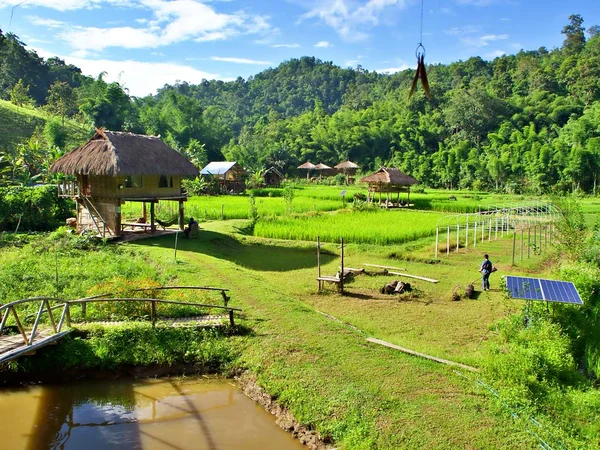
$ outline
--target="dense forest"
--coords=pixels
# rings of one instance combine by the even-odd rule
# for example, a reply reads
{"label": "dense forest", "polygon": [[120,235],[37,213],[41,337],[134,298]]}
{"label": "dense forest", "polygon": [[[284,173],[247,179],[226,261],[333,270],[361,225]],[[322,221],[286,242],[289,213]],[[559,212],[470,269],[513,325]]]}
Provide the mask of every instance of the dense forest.
{"label": "dense forest", "polygon": [[[467,188],[530,193],[577,191],[596,194],[600,167],[600,26],[584,28],[582,16],[572,14],[562,31],[565,38],[561,48],[524,51],[487,61],[476,57],[446,65],[427,66],[433,98],[429,102],[421,90],[409,100],[408,93],[415,70],[386,75],[357,68],[347,70],[311,57],[290,60],[249,78],[229,82],[204,80],[198,85],[179,83],[162,87],[155,96],[132,98],[120,84],[104,82],[102,73],[95,79],[83,75],[79,69],[57,58],[41,59],[13,34],[0,32],[0,97],[16,104],[42,107],[57,118],[38,133],[42,147],[55,156],[64,151],[64,118],[109,129],[159,135],[200,166],[211,160],[229,159],[255,170],[274,165],[291,174],[297,165],[307,160],[333,165],[348,158],[362,165],[364,172],[382,165],[395,165],[430,187]],[[17,149],[0,148],[0,179],[13,159]],[[36,169],[33,164],[28,169],[31,176]]]}

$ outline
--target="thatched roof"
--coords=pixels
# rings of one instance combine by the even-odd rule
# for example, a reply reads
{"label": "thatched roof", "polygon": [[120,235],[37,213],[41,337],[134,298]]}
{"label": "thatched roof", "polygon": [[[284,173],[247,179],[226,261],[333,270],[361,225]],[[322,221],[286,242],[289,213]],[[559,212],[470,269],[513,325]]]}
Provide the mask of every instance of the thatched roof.
{"label": "thatched roof", "polygon": [[51,166],[50,171],[74,175],[80,174],[89,175],[123,176],[142,175],[169,175],[187,177],[193,177],[198,176],[199,172],[197,168],[183,156],[167,145],[158,137],[139,135],[131,133],[96,130],[96,134],[86,143],[70,152],[59,159]]}
{"label": "thatched roof", "polygon": [[381,167],[378,171],[373,174],[363,178],[359,181],[371,184],[383,184],[407,186],[418,184],[420,182],[413,177],[404,173],[396,168],[391,168]]}
{"label": "thatched roof", "polygon": [[316,165],[313,167],[317,170],[327,170],[332,168],[322,163],[320,163]]}
{"label": "thatched roof", "polygon": [[306,169],[311,170],[316,168],[316,166],[309,161],[308,161],[303,164],[299,166],[298,165],[298,169]]}
{"label": "thatched roof", "polygon": [[352,169],[358,169],[359,167],[358,165],[348,160],[348,161],[343,162],[335,166],[334,168],[339,170]]}

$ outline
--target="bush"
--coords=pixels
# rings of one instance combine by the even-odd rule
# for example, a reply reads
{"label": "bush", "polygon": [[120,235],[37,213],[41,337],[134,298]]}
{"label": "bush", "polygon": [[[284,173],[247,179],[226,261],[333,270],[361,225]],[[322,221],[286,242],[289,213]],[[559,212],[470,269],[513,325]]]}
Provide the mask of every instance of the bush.
{"label": "bush", "polygon": [[15,231],[18,224],[21,231],[46,231],[55,229],[64,223],[65,219],[73,215],[75,207],[71,201],[57,196],[56,186],[52,185],[31,187],[12,187],[0,188],[0,231]]}
{"label": "bush", "polygon": [[524,406],[541,400],[555,388],[572,385],[580,378],[570,351],[571,340],[561,332],[561,327],[543,318],[538,318],[529,322],[528,326],[523,326],[523,316],[515,315],[499,323],[500,338],[490,346],[490,355],[484,368],[485,374],[497,384],[501,385],[510,396],[513,404]]}

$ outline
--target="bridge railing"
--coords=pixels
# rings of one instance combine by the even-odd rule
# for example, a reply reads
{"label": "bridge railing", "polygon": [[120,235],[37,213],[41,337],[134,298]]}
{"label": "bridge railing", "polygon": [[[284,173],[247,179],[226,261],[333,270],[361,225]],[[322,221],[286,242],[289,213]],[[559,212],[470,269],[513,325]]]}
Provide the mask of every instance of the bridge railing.
{"label": "bridge railing", "polygon": [[84,311],[83,306],[89,303],[106,302],[149,302],[151,305],[151,315],[150,315],[152,324],[154,327],[158,317],[156,309],[157,304],[164,304],[181,305],[202,308],[212,308],[228,311],[229,321],[231,326],[235,326],[234,317],[234,311],[241,311],[241,309],[224,306],[187,302],[150,298],[122,298],[102,297],[96,296],[94,297],[68,301],[69,304],[82,304],[82,311]]}
{"label": "bridge railing", "polygon": [[[33,298],[23,299],[11,302],[4,305],[0,306],[0,334],[3,331],[10,316],[14,317],[16,325],[24,341],[25,345],[31,346],[34,342],[37,334],[37,330],[43,314],[47,312],[51,324],[55,334],[61,333],[65,324],[70,328],[70,318],[69,303],[63,300],[49,297],[35,297]],[[23,319],[35,316],[35,320],[33,324],[32,328],[28,334],[19,317],[18,311],[15,306],[28,303],[34,303],[39,302],[40,304],[37,310],[37,314],[30,314]],[[63,308],[58,323],[56,321],[52,310]],[[63,303],[50,307],[50,301],[64,302]]]}

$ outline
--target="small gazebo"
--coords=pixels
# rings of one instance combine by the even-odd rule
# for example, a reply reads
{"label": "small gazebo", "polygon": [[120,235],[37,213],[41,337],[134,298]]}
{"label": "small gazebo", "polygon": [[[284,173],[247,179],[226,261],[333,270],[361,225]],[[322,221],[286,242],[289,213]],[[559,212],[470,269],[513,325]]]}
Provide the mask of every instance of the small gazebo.
{"label": "small gazebo", "polygon": [[356,173],[359,168],[359,166],[351,161],[348,160],[339,164],[334,167],[339,173],[343,173],[346,177],[346,180],[348,184],[354,183],[354,179],[349,177],[355,177]]}
{"label": "small gazebo", "polygon": [[[420,183],[415,178],[402,172],[402,171],[396,168],[391,168],[381,167],[378,171],[368,176],[361,179],[360,181],[369,185],[368,189],[367,200],[370,203],[374,202],[376,193],[379,193],[378,204],[386,208],[410,206],[410,186]],[[400,193],[407,192],[407,201],[400,200]],[[395,203],[393,197],[393,193],[397,194]],[[385,199],[382,198],[382,194],[385,194]]]}
{"label": "small gazebo", "polygon": [[310,177],[310,170],[313,170],[317,167],[309,161],[306,162],[301,165],[297,167],[299,168],[297,169],[303,170],[307,170],[307,181]]}
{"label": "small gazebo", "polygon": [[[167,145],[158,137],[121,132],[111,132],[104,129],[96,129],[96,133],[88,142],[66,154],[55,162],[50,168],[51,172],[64,174],[72,177],[70,181],[64,181],[59,184],[59,196],[73,198],[77,204],[77,228],[80,233],[90,230],[102,236],[118,236],[123,234],[123,228],[132,224],[122,223],[121,206],[126,202],[139,202],[143,204],[143,218],[135,226],[155,232],[155,206],[161,199],[179,202],[179,228],[184,229],[184,204],[188,196],[182,191],[181,182],[183,178],[199,176],[198,169],[182,155]],[[146,220],[146,203],[150,203],[150,221]]]}
{"label": "small gazebo", "polygon": [[324,174],[324,176],[328,176],[333,175],[334,171],[331,167],[325,164],[321,163],[320,163],[314,166],[314,168],[319,172],[319,178],[321,178]]}

